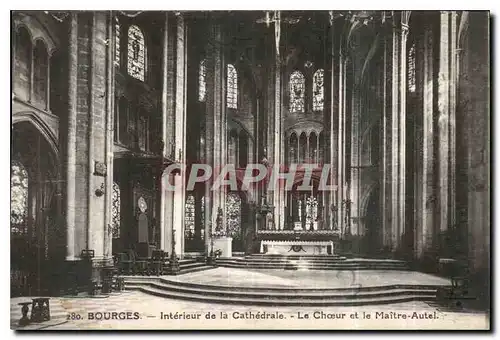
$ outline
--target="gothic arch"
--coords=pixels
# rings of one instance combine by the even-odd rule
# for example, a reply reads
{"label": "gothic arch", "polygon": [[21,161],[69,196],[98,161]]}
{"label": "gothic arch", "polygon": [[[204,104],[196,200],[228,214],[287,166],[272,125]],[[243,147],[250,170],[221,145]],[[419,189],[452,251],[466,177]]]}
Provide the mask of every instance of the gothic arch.
{"label": "gothic arch", "polygon": [[49,56],[54,52],[60,42],[56,39],[47,27],[40,22],[38,18],[32,16],[24,15],[13,18],[15,31],[17,33],[20,28],[22,27],[26,29],[31,37],[33,45],[38,40],[42,40],[46,45]]}
{"label": "gothic arch", "polygon": [[378,182],[373,182],[363,189],[360,199],[359,212],[359,216],[364,218],[367,214],[367,209],[369,200],[373,191],[377,188],[378,184]]}
{"label": "gothic arch", "polygon": [[229,133],[232,129],[236,130],[237,134],[240,135],[242,130],[253,143],[254,139],[253,136],[250,132],[244,125],[243,123],[238,120],[234,118],[230,118],[226,121],[228,122],[227,127]]}
{"label": "gothic arch", "polygon": [[56,162],[58,166],[60,163],[60,158],[58,144],[58,139],[55,131],[52,130],[35,112],[29,111],[23,112],[16,112],[12,117],[12,126],[22,122],[27,122],[34,126],[37,131],[42,135],[50,147],[52,151]]}
{"label": "gothic arch", "polygon": [[458,42],[457,46],[459,49],[463,48],[464,42],[465,44],[466,33],[468,30],[468,26],[469,20],[468,11],[462,11],[462,15],[460,17],[460,21],[458,33]]}

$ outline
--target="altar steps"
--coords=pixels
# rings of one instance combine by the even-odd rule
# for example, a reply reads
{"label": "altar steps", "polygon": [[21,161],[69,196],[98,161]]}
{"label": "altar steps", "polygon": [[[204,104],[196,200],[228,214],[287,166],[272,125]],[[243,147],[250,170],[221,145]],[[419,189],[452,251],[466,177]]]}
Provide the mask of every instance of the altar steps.
{"label": "altar steps", "polygon": [[177,275],[180,275],[195,272],[201,271],[215,268],[212,266],[206,265],[206,263],[204,262],[198,262],[194,259],[181,259],[183,260],[179,260],[179,267],[180,269]]}
{"label": "altar steps", "polygon": [[264,269],[306,270],[409,270],[408,266],[406,262],[397,260],[357,259],[348,259],[340,257],[313,257],[271,256],[267,257],[251,255],[244,258],[221,258],[217,259],[217,265],[222,267],[241,268]]}
{"label": "altar steps", "polygon": [[125,277],[125,289],[140,291],[149,294],[166,298],[188,300],[212,303],[247,305],[278,306],[348,306],[367,305],[388,304],[413,301],[435,301],[437,289],[441,286],[427,285],[391,285],[376,287],[344,288],[332,289],[268,288],[251,288],[220,286],[178,282],[158,277],[130,277]]}

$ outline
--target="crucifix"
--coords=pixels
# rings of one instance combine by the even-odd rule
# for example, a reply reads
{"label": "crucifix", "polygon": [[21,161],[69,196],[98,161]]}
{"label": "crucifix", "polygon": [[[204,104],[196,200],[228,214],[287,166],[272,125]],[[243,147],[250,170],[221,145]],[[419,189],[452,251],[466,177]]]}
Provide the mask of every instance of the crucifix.
{"label": "crucifix", "polygon": [[272,22],[274,23],[275,31],[275,36],[276,54],[278,61],[280,54],[280,46],[281,26],[281,22],[293,24],[298,22],[301,20],[298,18],[281,18],[281,11],[273,11],[271,16],[271,11],[266,11],[265,17],[260,19],[256,20],[257,23],[265,23],[268,28]]}

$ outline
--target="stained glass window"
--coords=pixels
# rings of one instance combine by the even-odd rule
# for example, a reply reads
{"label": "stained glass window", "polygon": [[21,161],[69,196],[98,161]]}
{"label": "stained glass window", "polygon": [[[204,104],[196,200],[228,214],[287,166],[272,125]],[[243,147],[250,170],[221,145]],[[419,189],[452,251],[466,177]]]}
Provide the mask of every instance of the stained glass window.
{"label": "stained glass window", "polygon": [[199,98],[197,99],[201,102],[205,102],[206,92],[206,70],[205,61],[204,59],[200,61],[199,70],[199,94],[198,92]]}
{"label": "stained glass window", "polygon": [[238,240],[242,238],[241,231],[241,199],[238,193],[231,192],[226,195],[226,223],[228,235],[234,239],[238,239]]}
{"label": "stained glass window", "polygon": [[314,73],[313,80],[313,110],[316,111],[322,111],[324,107],[324,71],[323,69],[319,69]]}
{"label": "stained glass window", "polygon": [[299,71],[295,71],[291,74],[289,83],[290,91],[290,112],[304,112],[305,92],[305,79],[303,74]]}
{"label": "stained glass window", "polygon": [[195,199],[193,194],[189,194],[186,198],[185,207],[185,216],[184,223],[185,227],[184,231],[185,235],[185,239],[194,239],[195,235]]}
{"label": "stained glass window", "polygon": [[138,26],[132,24],[128,31],[128,73],[133,77],[142,81],[144,81],[145,71],[145,43],[144,36],[142,32]]}
{"label": "stained glass window", "polygon": [[413,44],[410,48],[408,55],[408,88],[409,92],[415,92],[416,90],[416,83],[415,56],[415,44]]}
{"label": "stained glass window", "polygon": [[[201,198],[201,222],[202,226],[206,225],[205,224],[205,198],[203,195]],[[205,231],[204,227],[202,227],[200,231],[201,231],[201,240],[204,240]]]}
{"label": "stained glass window", "polygon": [[113,184],[112,191],[112,237],[115,238],[119,238],[120,236],[120,222],[121,218],[120,214],[121,197],[120,189],[118,184],[114,182]]}
{"label": "stained glass window", "polygon": [[232,64],[228,64],[227,67],[227,107],[230,108],[236,109],[237,107],[237,103],[238,83],[238,79],[237,72],[235,68]]}
{"label": "stained glass window", "polygon": [[115,17],[115,64],[118,66],[120,66],[120,26],[119,21],[117,17]]}
{"label": "stained glass window", "polygon": [[22,163],[16,161],[11,163],[11,212],[10,216],[11,220],[11,232],[18,235],[27,234],[28,200],[28,173]]}

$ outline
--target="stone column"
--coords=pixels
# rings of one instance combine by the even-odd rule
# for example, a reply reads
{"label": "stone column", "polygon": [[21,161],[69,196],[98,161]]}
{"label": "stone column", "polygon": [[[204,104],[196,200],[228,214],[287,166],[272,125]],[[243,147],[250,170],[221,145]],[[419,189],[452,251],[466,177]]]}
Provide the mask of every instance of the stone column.
{"label": "stone column", "polygon": [[440,17],[440,33],[439,56],[438,101],[438,127],[439,151],[439,194],[438,198],[439,206],[439,230],[442,232],[448,229],[449,223],[449,148],[450,139],[449,132],[449,114],[450,102],[449,93],[450,73],[449,52],[450,37],[449,32],[450,20],[450,14],[446,11],[442,11]]}
{"label": "stone column", "polygon": [[457,99],[457,90],[458,74],[457,70],[458,54],[458,42],[457,29],[458,15],[456,11],[452,11],[450,15],[450,78],[450,89],[449,94],[450,98],[449,107],[449,131],[450,147],[449,162],[450,166],[449,177],[449,210],[449,219],[450,217],[449,226],[455,229],[456,225],[456,174],[457,170],[456,165],[456,121]]}
{"label": "stone column", "polygon": [[[182,14],[176,15],[176,66],[175,71],[176,75],[175,90],[175,108],[174,143],[175,147],[174,160],[183,166],[186,164],[186,110],[187,56],[187,26]],[[173,177],[175,188],[173,195],[173,228],[175,231],[175,249],[178,256],[182,257],[184,248],[184,221],[185,199],[185,174],[182,170],[181,172],[171,176]]]}
{"label": "stone column", "polygon": [[400,136],[399,131],[400,127],[399,114],[399,99],[400,95],[399,78],[399,68],[400,64],[399,53],[400,43],[399,26],[396,21],[399,16],[394,17],[395,22],[392,34],[392,44],[391,63],[392,69],[390,82],[391,98],[391,116],[392,120],[391,125],[391,192],[391,237],[393,250],[397,249],[400,245],[401,225],[399,210],[400,206],[399,175],[400,177],[400,153],[399,149],[400,143]]}
{"label": "stone column", "polygon": [[390,104],[391,102],[391,93],[390,88],[392,53],[392,36],[386,36],[384,39],[384,47],[383,56],[384,60],[383,83],[383,101],[382,110],[383,110],[382,125],[382,211],[383,245],[386,247],[391,247],[392,243],[391,231],[392,223],[392,213],[391,209],[392,203],[392,132],[392,112]]}
{"label": "stone column", "polygon": [[340,47],[339,55],[338,98],[338,118],[337,129],[338,141],[337,145],[338,149],[337,166],[337,208],[337,221],[340,233],[344,234],[344,227],[343,223],[344,215],[343,205],[345,181],[344,160],[345,155],[344,136],[344,113],[345,107],[344,94],[345,58]]}
{"label": "stone column", "polygon": [[421,204],[422,208],[422,217],[416,217],[420,219],[419,225],[421,229],[417,233],[417,256],[423,255],[427,250],[431,250],[433,244],[435,204],[434,190],[435,176],[434,139],[435,137],[434,124],[435,115],[434,110],[434,87],[433,83],[434,79],[433,50],[433,33],[430,27],[426,27],[424,34],[423,51],[423,69],[422,89],[423,109],[423,117],[422,146],[423,150],[422,157],[422,179],[418,181],[422,188],[422,200]]}
{"label": "stone column", "polygon": [[71,261],[75,259],[79,249],[76,249],[75,240],[76,234],[75,225],[76,201],[75,203],[76,177],[76,131],[77,109],[77,84],[78,42],[77,29],[78,25],[76,12],[71,12],[69,23],[69,37],[68,72],[69,76],[68,81],[68,118],[66,154],[67,161],[66,168],[66,217],[67,239],[67,246],[66,259]]}
{"label": "stone column", "polygon": [[105,254],[105,234],[107,230],[105,211],[106,211],[106,192],[110,190],[106,185],[109,180],[96,170],[96,164],[107,164],[109,155],[107,151],[109,140],[107,136],[108,120],[110,112],[109,98],[103,95],[103,90],[109,86],[109,72],[106,72],[107,58],[107,46],[105,42],[108,37],[107,13],[103,12],[81,12],[71,15],[70,29],[69,82],[68,87],[69,103],[67,181],[67,192],[68,252],[67,256],[69,260],[78,258],[83,249],[92,249],[95,253],[94,262],[111,262],[110,254]]}
{"label": "stone column", "polygon": [[104,253],[105,257],[111,257],[112,253],[112,214],[113,176],[113,162],[114,158],[113,151],[113,146],[114,126],[113,121],[114,117],[115,93],[114,85],[115,81],[114,53],[115,41],[115,34],[113,13],[110,11],[107,16],[107,34],[109,42],[106,49],[106,74],[107,78],[106,83],[106,91],[107,95],[106,100],[106,116],[105,139],[106,144],[105,151],[106,166],[107,168],[105,206],[105,219],[104,242]]}
{"label": "stone column", "polygon": [[[171,32],[170,26],[169,13],[166,12],[163,33],[162,73],[163,74],[162,83],[161,109],[162,119],[162,139],[164,143],[163,151],[163,157],[169,159],[174,158],[175,154],[174,123],[175,123],[174,106],[174,100],[175,58],[173,46],[175,36]],[[173,191],[167,189],[170,179],[168,175],[164,174],[161,179],[160,200],[160,249],[170,253],[172,248],[173,212]]]}
{"label": "stone column", "polygon": [[406,109],[407,77],[407,63],[406,48],[409,25],[408,27],[411,11],[402,11],[401,18],[400,48],[399,73],[400,71],[399,77],[400,81],[399,86],[400,95],[399,112],[399,162],[398,185],[399,189],[398,210],[398,214],[399,228],[398,237],[402,242],[401,238],[405,235],[406,223]]}
{"label": "stone column", "polygon": [[[226,68],[224,62],[223,47],[221,43],[223,39],[221,27],[216,18],[212,18],[210,25],[210,29],[211,43],[207,44],[206,75],[207,86],[206,103],[206,155],[208,164],[213,168],[213,177],[217,176],[219,172],[226,163],[226,141],[227,131],[225,115],[226,106],[225,95],[225,82]],[[206,181],[205,194],[205,246],[207,255],[210,251],[211,243],[210,236],[215,229],[218,208],[222,208],[224,213],[225,199],[225,193],[223,190],[213,191],[212,188],[213,179],[212,182]],[[223,231],[225,228],[225,219],[223,214],[222,224]]]}
{"label": "stone column", "polygon": [[[275,70],[274,75],[274,136],[273,141],[274,145],[273,150],[273,161],[272,161],[275,171],[281,171],[283,162],[282,152],[283,148],[282,142],[284,139],[282,125],[282,119],[281,114],[282,110],[281,95],[281,63],[278,55],[276,55],[274,66]],[[284,226],[284,187],[279,186],[274,188],[273,195],[274,214],[275,228],[278,230],[282,230]],[[306,142],[309,146],[309,137]],[[279,23],[275,23],[277,26]]]}

